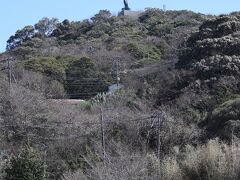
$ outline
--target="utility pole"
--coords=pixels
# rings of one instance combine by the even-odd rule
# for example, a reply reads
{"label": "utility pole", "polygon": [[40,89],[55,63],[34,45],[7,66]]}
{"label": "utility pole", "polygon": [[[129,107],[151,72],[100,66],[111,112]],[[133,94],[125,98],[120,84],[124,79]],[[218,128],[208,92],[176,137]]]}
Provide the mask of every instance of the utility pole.
{"label": "utility pole", "polygon": [[9,93],[11,97],[11,92],[12,82],[12,78],[11,80],[12,76],[12,69],[10,60],[12,59],[8,58],[7,60],[8,66],[8,73],[9,87]]}
{"label": "utility pole", "polygon": [[161,174],[160,170],[161,166],[161,130],[162,126],[161,128],[162,124],[162,114],[160,111],[157,115],[157,123],[158,121],[157,125],[157,129],[158,127],[157,132],[158,135],[157,140],[157,157],[159,161],[159,166],[158,170],[157,179],[160,180],[161,178]]}
{"label": "utility pole", "polygon": [[103,158],[103,163],[105,167],[106,150],[105,152],[105,128],[104,117],[104,113],[102,107],[101,110],[100,120],[101,128],[101,138],[102,144]]}
{"label": "utility pole", "polygon": [[156,116],[154,115],[151,117],[152,121],[150,128],[150,129],[147,134],[146,148],[146,155],[148,152],[149,140],[150,134],[152,130],[152,129],[154,126],[156,120]]}
{"label": "utility pole", "polygon": [[157,139],[157,156],[159,160],[160,158],[161,144],[161,136],[160,138],[161,130],[161,119],[162,121],[161,116],[159,113],[157,116],[157,121],[158,121],[157,125],[158,123],[157,128],[158,128],[157,131],[158,136]]}
{"label": "utility pole", "polygon": [[116,76],[117,80],[117,90],[119,90],[120,77],[119,76],[119,66],[120,60],[121,59],[117,58],[116,65],[116,72],[117,78]]}
{"label": "utility pole", "polygon": [[117,57],[114,57],[112,61],[112,65],[113,75],[116,76],[116,80],[117,90],[119,90],[120,86],[120,58],[122,57],[118,56],[115,56]]}
{"label": "utility pole", "polygon": [[5,62],[7,63],[7,67],[5,67],[1,69],[0,68],[1,72],[2,70],[6,70],[6,69],[8,70],[7,74],[9,87],[9,93],[11,96],[12,82],[12,78],[13,76],[15,83],[16,81],[16,79],[13,73],[12,74],[12,69],[11,60],[12,62],[13,58],[9,57],[6,59],[1,61],[0,63],[5,63]]}

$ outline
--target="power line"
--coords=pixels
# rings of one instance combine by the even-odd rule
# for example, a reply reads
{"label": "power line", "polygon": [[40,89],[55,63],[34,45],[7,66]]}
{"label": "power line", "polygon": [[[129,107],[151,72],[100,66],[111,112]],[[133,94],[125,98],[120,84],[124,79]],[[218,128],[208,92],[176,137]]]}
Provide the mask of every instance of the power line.
{"label": "power line", "polygon": [[[50,123],[54,123],[58,125],[45,125],[47,124],[41,125],[22,125],[22,127],[28,128],[26,127],[34,128],[51,129],[75,128],[77,128],[89,125],[99,125],[102,123],[98,122],[92,122],[74,123],[70,123],[48,122]],[[140,122],[148,120],[154,118],[158,117],[154,115],[151,116],[145,117],[140,117],[127,120],[115,121],[104,121],[105,124],[120,123],[125,122],[123,123],[130,122]],[[21,125],[0,125],[1,128],[6,127],[12,127],[14,128],[21,127]],[[177,124],[186,126],[186,124],[175,121],[171,121],[167,120],[163,122],[165,122]],[[64,125],[64,127],[60,127],[59,125]],[[97,119],[92,119],[95,120]]]}
{"label": "power line", "polygon": [[71,139],[84,138],[88,138],[91,136],[87,134],[83,135],[70,136],[60,137],[55,137],[51,138],[47,137],[43,137],[39,135],[35,134],[27,134],[29,135],[18,134],[18,136],[30,138],[33,138],[43,140],[53,140],[51,141],[58,140],[66,140]]}
{"label": "power line", "polygon": [[1,128],[7,127],[8,128],[31,128],[46,129],[60,129],[75,128],[83,127],[80,125],[78,126],[74,125],[66,127],[67,126],[63,127],[60,127],[48,125],[25,125],[27,126],[23,125],[22,126],[20,125],[0,125]]}

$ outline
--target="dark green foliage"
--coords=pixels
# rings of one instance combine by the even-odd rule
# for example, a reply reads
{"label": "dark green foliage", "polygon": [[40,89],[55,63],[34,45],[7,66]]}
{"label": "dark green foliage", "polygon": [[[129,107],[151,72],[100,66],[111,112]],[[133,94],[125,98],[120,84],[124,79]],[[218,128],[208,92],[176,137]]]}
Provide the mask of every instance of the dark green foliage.
{"label": "dark green foliage", "polygon": [[12,36],[8,39],[7,44],[7,50],[10,50],[15,48],[21,44],[21,43],[30,39],[34,33],[34,29],[33,26],[27,26],[22,29],[23,30],[19,30],[15,33],[16,34]]}
{"label": "dark green foliage", "polygon": [[65,78],[65,71],[66,65],[61,61],[53,57],[38,57],[29,60],[25,62],[24,63],[24,67],[27,69],[33,70],[39,72],[40,72],[48,76],[50,76],[54,79],[61,81],[63,81]]}
{"label": "dark green foliage", "polygon": [[[180,28],[188,27],[190,28],[195,26],[199,24],[199,22],[203,21],[203,17],[204,18],[201,14],[197,14],[190,11],[169,11],[165,12],[161,10],[157,9],[147,9],[139,19],[141,23],[145,24],[145,25],[148,30],[148,34],[151,35],[161,37],[169,35],[173,35],[177,32],[173,32],[176,30]],[[180,29],[179,34],[181,34],[182,33]]]}
{"label": "dark green foliage", "polygon": [[36,49],[32,48],[29,46],[25,46],[23,45],[28,42],[26,42],[21,44],[24,46],[21,46],[20,46],[11,50],[11,53],[15,55],[18,59],[27,59],[32,57],[36,55]]}
{"label": "dark green foliage", "polygon": [[151,35],[159,36],[160,37],[164,36],[168,34],[171,34],[174,27],[174,25],[168,24],[157,24],[159,25],[155,25],[151,27],[151,31],[148,33]]}
{"label": "dark green foliage", "polygon": [[239,97],[232,99],[231,99],[225,102],[216,108],[211,112],[207,118],[206,122],[203,123],[206,128],[207,128],[208,132],[211,136],[219,136],[227,138],[231,138],[233,134],[234,135],[238,137],[240,137],[239,131],[240,125],[240,99]]}
{"label": "dark green foliage", "polygon": [[222,119],[223,121],[230,120],[236,120],[240,118],[240,98],[235,98],[237,99],[233,99],[226,102],[221,105],[212,112],[211,118],[217,120],[221,121]]}
{"label": "dark green foliage", "polygon": [[[154,48],[155,45],[158,49],[162,44],[161,42],[172,43],[173,40],[178,39],[174,44],[175,48],[183,39],[184,33],[189,33],[191,29],[200,24],[205,19],[202,16],[188,11],[170,11],[164,12],[158,9],[148,9],[147,11],[143,12],[139,19],[133,19],[121,16],[113,16],[108,10],[102,10],[92,18],[89,20],[84,20],[80,22],[70,22],[68,19],[58,24],[56,19],[52,19],[44,18],[38,22],[35,26],[33,37],[32,39],[27,39],[28,43],[23,45],[37,51],[41,55],[44,51],[44,56],[56,56],[59,54],[52,51],[56,49],[60,50],[56,52],[63,52],[63,56],[70,55],[77,55],[81,54],[80,51],[85,48],[86,42],[91,42],[102,48],[106,48],[111,51],[112,50],[124,51],[125,45],[136,42],[143,45],[146,50],[153,54],[151,58],[155,60],[160,60],[159,56],[164,53],[161,48],[158,50]],[[52,47],[53,50],[49,50],[49,41]],[[41,39],[42,42],[33,40],[36,38]],[[186,32],[186,27],[188,27],[189,32]],[[134,54],[133,58],[139,57]],[[64,46],[71,45],[71,48]],[[15,47],[12,48],[17,48],[20,44]],[[67,47],[68,51],[65,51]],[[139,56],[141,57],[145,54]]]}
{"label": "dark green foliage", "polygon": [[64,57],[41,57],[33,58],[22,63],[26,69],[35,71],[40,72],[52,78],[52,79],[60,81],[61,83],[65,85],[66,94],[71,98],[75,99],[76,98],[87,99],[93,97],[99,93],[108,91],[108,86],[107,79],[105,73],[96,68],[92,60],[88,58],[82,57],[84,58],[77,58],[69,56]]}
{"label": "dark green foliage", "polygon": [[161,54],[160,50],[154,46],[150,44],[131,43],[129,43],[125,48],[131,55],[137,59],[145,59],[146,62],[157,61],[159,61],[160,60]]}
{"label": "dark green foliage", "polygon": [[[237,109],[233,108],[232,105],[227,106],[230,98],[239,93],[239,86],[240,78],[239,70],[240,66],[239,62],[239,53],[240,39],[239,41],[240,21],[239,16],[231,15],[223,15],[205,21],[199,28],[199,30],[191,35],[184,44],[177,65],[177,69],[179,69],[186,74],[178,81],[186,82],[184,87],[178,87],[181,89],[183,97],[188,97],[191,101],[190,105],[201,112],[210,113],[210,114],[207,118],[205,126],[208,130],[209,134],[213,136],[219,135],[228,136],[231,134],[226,128],[237,122],[239,118],[233,117],[229,114],[233,113],[237,113]],[[189,93],[193,96],[200,96],[200,99],[189,97]],[[205,117],[200,120],[205,122]]]}
{"label": "dark green foliage", "polygon": [[100,23],[94,26],[93,27],[91,30],[86,33],[86,35],[90,37],[91,38],[97,38],[104,37],[106,35],[110,34],[112,29],[110,24],[108,23]]}
{"label": "dark green foliage", "polygon": [[66,86],[67,94],[68,94],[70,98],[77,99],[87,99],[94,96],[98,94],[98,93],[105,92],[108,90],[108,86],[104,74],[97,70],[97,69],[93,63],[92,60],[86,57],[83,57],[71,63],[66,71]]}
{"label": "dark green foliage", "polygon": [[76,34],[73,32],[77,29],[74,28],[76,28],[69,20],[65,19],[62,23],[58,23],[52,33],[51,36],[58,37],[62,40],[67,40],[73,38],[75,39],[76,38]]}
{"label": "dark green foliage", "polygon": [[236,16],[221,16],[214,19],[210,19],[205,22],[200,26],[199,31],[192,35],[186,42],[186,46],[180,55],[180,60],[177,66],[187,69],[193,69],[197,74],[198,78],[203,79],[208,79],[212,77],[218,77],[226,75],[237,75],[240,67],[239,62],[239,55],[240,55],[238,50],[240,46],[239,34],[240,28],[240,18]]}
{"label": "dark green foliage", "polygon": [[112,15],[111,15],[110,11],[106,10],[100,10],[98,14],[97,14],[93,17],[90,19],[95,23],[97,23],[107,21],[111,18]]}
{"label": "dark green foliage", "polygon": [[161,23],[164,18],[164,12],[159,9],[149,8],[151,9],[147,9],[140,18],[139,17],[140,22],[150,24],[157,24]]}
{"label": "dark green foliage", "polygon": [[17,155],[11,158],[11,159],[8,166],[6,167],[5,172],[6,173],[5,178],[7,180],[46,180],[47,178],[46,166],[42,160],[40,159],[36,153],[31,147],[27,146]]}

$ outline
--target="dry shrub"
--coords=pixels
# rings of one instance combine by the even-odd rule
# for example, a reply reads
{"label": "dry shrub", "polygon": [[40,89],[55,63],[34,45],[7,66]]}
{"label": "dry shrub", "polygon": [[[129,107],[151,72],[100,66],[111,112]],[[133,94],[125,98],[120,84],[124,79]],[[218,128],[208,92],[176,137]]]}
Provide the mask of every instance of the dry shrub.
{"label": "dry shrub", "polygon": [[[162,170],[164,179],[183,180],[196,180],[200,179],[209,180],[234,180],[240,178],[240,170],[239,172],[240,164],[240,159],[238,158],[240,154],[239,149],[239,142],[234,142],[231,146],[221,142],[217,139],[214,140],[210,140],[206,145],[195,147],[188,145],[185,148],[184,152],[178,153],[171,157],[167,159],[163,160],[162,166]],[[178,176],[175,175],[178,174]]]}
{"label": "dry shrub", "polygon": [[176,156],[167,157],[163,158],[160,162],[159,160],[155,154],[147,154],[146,158],[147,162],[148,175],[148,179],[153,179],[153,180],[157,179],[172,180],[176,180],[174,179],[181,180],[183,179],[181,170]]}
{"label": "dry shrub", "polygon": [[62,180],[87,180],[86,176],[81,172],[83,171],[78,170],[80,171],[72,172],[68,172],[63,175]]}
{"label": "dry shrub", "polygon": [[[138,152],[135,152],[128,148],[128,147],[121,143],[114,143],[113,141],[113,143],[115,147],[114,152],[113,152],[106,151],[105,166],[102,161],[94,164],[96,165],[92,166],[92,169],[86,172],[86,176],[90,179],[112,180],[116,180],[137,179],[149,179],[148,164],[147,156]],[[99,152],[99,156],[103,156],[100,154]]]}
{"label": "dry shrub", "polygon": [[240,179],[240,173],[239,169],[240,165],[240,159],[236,157],[239,156],[239,146],[238,142],[231,145],[228,145],[219,141],[218,139],[214,139],[216,140],[211,140],[205,145],[195,148],[190,146],[186,147],[186,154],[187,154],[186,158],[182,163],[184,173],[187,179],[193,179],[191,178],[199,179],[200,176],[202,179],[217,180],[236,179]]}
{"label": "dry shrub", "polygon": [[178,163],[176,157],[170,157],[163,160],[163,166],[161,166],[161,172],[160,170],[162,178],[162,179],[167,180],[173,180],[177,179],[179,180],[183,179],[181,171]]}
{"label": "dry shrub", "polygon": [[44,95],[46,98],[53,99],[63,98],[66,96],[64,87],[62,83],[47,76],[45,76],[37,72],[30,71],[26,70],[22,70],[20,73],[21,69],[17,69],[14,71],[18,71],[16,73],[17,83],[22,86],[26,88]]}
{"label": "dry shrub", "polygon": [[216,139],[210,141],[206,144],[195,147],[188,145],[181,151],[178,147],[175,147],[172,155],[163,158],[160,162],[154,154],[145,154],[134,153],[130,150],[120,146],[115,148],[118,149],[117,155],[108,155],[106,164],[104,167],[102,163],[97,163],[89,172],[88,179],[122,179],[156,179],[159,177],[165,180],[236,180],[240,178],[239,142],[236,141],[229,145]]}

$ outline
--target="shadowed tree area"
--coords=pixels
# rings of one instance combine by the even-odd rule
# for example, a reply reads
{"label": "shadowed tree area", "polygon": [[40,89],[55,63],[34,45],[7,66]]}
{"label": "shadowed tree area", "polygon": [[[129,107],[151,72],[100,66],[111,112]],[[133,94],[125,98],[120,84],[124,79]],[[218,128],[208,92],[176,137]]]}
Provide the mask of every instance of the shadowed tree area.
{"label": "shadowed tree area", "polygon": [[84,57],[71,63],[66,71],[66,84],[65,84],[68,96],[73,99],[88,99],[95,96],[100,93],[107,92],[108,90],[108,85],[106,81],[106,77],[104,77],[104,74],[98,71],[91,59],[87,58],[88,57]]}

